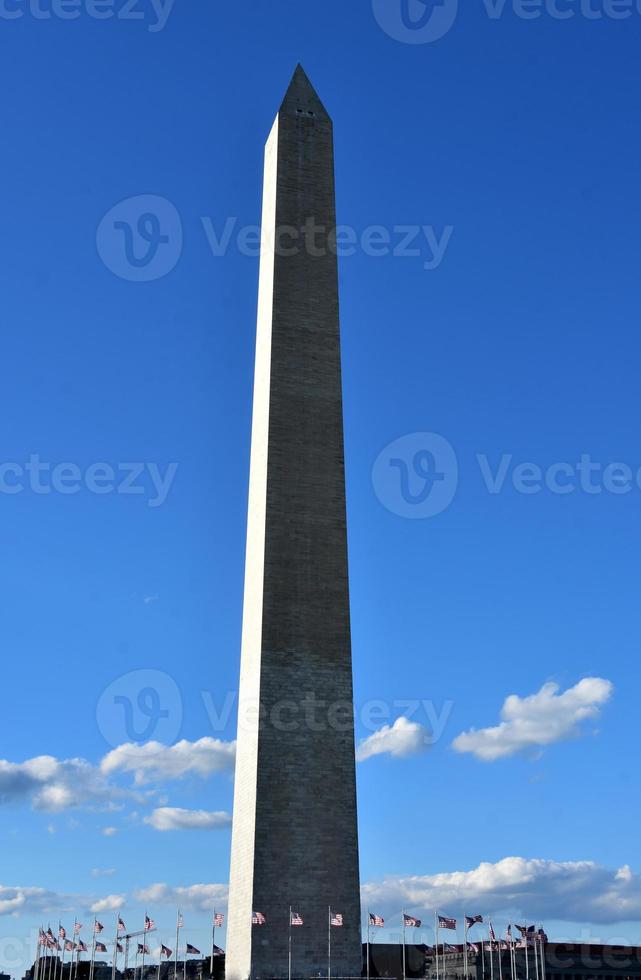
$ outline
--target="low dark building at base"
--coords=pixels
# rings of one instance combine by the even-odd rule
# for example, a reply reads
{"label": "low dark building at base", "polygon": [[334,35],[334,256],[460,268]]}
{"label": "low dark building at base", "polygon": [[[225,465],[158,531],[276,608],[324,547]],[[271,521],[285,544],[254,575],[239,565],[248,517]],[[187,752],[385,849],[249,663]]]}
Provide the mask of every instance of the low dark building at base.
{"label": "low dark building at base", "polygon": [[[515,948],[516,980],[609,980],[641,980],[641,947],[562,943],[548,942],[545,947],[545,976],[539,966],[538,974],[533,949],[528,950],[527,964],[524,949]],[[513,980],[508,949],[493,952],[491,963],[489,951],[468,954],[466,975],[464,953],[459,946],[456,951],[439,954],[438,980],[500,980]],[[403,980],[403,945],[375,943],[370,945],[370,978],[385,978]],[[423,945],[409,945],[405,946],[405,977],[409,980],[437,980],[436,962],[433,948]],[[363,976],[367,976],[367,946],[363,945]]]}

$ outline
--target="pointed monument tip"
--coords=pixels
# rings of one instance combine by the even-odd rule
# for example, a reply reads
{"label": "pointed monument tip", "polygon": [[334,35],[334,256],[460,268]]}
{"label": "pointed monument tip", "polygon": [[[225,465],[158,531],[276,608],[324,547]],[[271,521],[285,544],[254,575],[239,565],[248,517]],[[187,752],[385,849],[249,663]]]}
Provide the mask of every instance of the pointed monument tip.
{"label": "pointed monument tip", "polygon": [[303,67],[300,61],[296,67],[289,86],[284,98],[280,111],[302,115],[320,115],[329,118],[328,114],[322,102]]}

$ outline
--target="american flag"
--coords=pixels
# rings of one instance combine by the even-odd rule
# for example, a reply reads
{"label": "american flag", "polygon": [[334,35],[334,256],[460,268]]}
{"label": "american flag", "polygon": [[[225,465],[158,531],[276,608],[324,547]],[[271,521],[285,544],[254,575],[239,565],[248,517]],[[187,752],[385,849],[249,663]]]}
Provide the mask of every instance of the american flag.
{"label": "american flag", "polygon": [[172,950],[164,945],[165,944],[161,944],[161,955],[163,955],[167,958],[170,958],[172,954]]}
{"label": "american flag", "polygon": [[83,927],[81,923],[77,922],[75,922],[74,927],[74,935],[77,936],[80,932]]}
{"label": "american flag", "polygon": [[472,927],[476,924],[483,924],[483,915],[467,916],[466,914],[465,918],[468,929]]}
{"label": "american flag", "polygon": [[101,942],[96,942],[95,947],[96,952],[105,953],[107,952],[107,947]]}
{"label": "american flag", "polygon": [[404,926],[409,927],[421,928],[422,920],[416,918],[403,913],[403,922]]}
{"label": "american flag", "polygon": [[77,948],[79,952],[87,952],[88,950],[86,945],[84,941],[80,940],[77,945]]}
{"label": "american flag", "polygon": [[222,927],[224,920],[224,914],[220,913],[214,913],[214,925],[217,927]]}
{"label": "american flag", "polygon": [[477,944],[470,943],[468,942],[467,944],[468,950],[476,954],[478,954],[479,950],[479,948]]}
{"label": "american flag", "polygon": [[212,953],[213,956],[220,956],[224,955],[224,950],[221,948],[215,945],[213,948]]}
{"label": "american flag", "polygon": [[457,924],[456,919],[442,916],[443,915],[438,915],[438,927],[442,929],[452,930],[456,930]]}
{"label": "american flag", "polygon": [[490,921],[489,926],[489,932],[490,938],[492,942],[496,942],[496,938],[495,931],[494,931],[492,923]]}
{"label": "american flag", "polygon": [[65,950],[71,952],[75,950],[75,943],[70,940],[66,940],[65,945]]}
{"label": "american flag", "polygon": [[122,953],[124,952],[124,948],[120,942],[116,942],[116,947],[117,953]]}
{"label": "american flag", "polygon": [[46,935],[50,938],[48,939],[52,939],[54,938],[53,933],[51,929],[51,927],[49,927],[46,933]]}
{"label": "american flag", "polygon": [[201,951],[194,946],[188,943],[187,943],[186,947],[186,951],[187,955],[200,955]]}
{"label": "american flag", "polygon": [[266,923],[265,916],[261,912],[253,912],[252,917],[252,925],[262,926]]}
{"label": "american flag", "polygon": [[512,928],[510,923],[507,927],[506,932],[506,940],[509,942],[513,941],[512,940]]}
{"label": "american flag", "polygon": [[177,925],[178,929],[183,928],[184,924],[183,916],[181,912],[178,915]]}
{"label": "american flag", "polygon": [[95,934],[99,934],[103,931],[104,927],[98,920],[95,920],[94,927],[94,932]]}
{"label": "american flag", "polygon": [[370,912],[369,915],[369,922],[371,926],[378,927],[384,927],[384,918],[380,916]]}
{"label": "american flag", "polygon": [[149,955],[149,949],[146,944],[137,943],[137,951],[138,955]]}
{"label": "american flag", "polygon": [[145,920],[144,931],[148,931],[152,930],[155,926],[155,924],[153,920],[147,915],[145,915]]}
{"label": "american flag", "polygon": [[126,932],[126,926],[122,918],[119,915],[118,920],[118,931],[122,931]]}
{"label": "american flag", "polygon": [[300,914],[297,912],[291,911],[291,926],[303,926],[303,920]]}
{"label": "american flag", "polygon": [[59,922],[59,938],[64,939],[62,940],[66,939],[67,934],[65,929]]}
{"label": "american flag", "polygon": [[331,926],[338,927],[342,927],[344,923],[343,922],[343,916],[341,913],[337,913],[330,916],[332,917],[330,919]]}

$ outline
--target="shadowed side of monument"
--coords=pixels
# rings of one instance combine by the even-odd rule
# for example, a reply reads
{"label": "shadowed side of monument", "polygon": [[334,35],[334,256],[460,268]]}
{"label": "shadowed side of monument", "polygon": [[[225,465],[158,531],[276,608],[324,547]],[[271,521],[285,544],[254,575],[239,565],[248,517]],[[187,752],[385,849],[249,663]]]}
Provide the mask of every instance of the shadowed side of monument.
{"label": "shadowed side of monument", "polygon": [[[341,373],[337,262],[332,237],[336,226],[332,122],[300,65],[292,80],[266,148],[261,269],[260,278],[238,740],[230,886],[227,975],[232,980],[288,976],[291,905],[305,923],[292,929],[292,976],[328,975],[328,910],[342,914],[344,926],[332,929],[332,975],[361,976],[360,913]],[[252,910],[265,915],[263,926],[251,926]],[[252,725],[249,718],[260,702],[260,720]]]}

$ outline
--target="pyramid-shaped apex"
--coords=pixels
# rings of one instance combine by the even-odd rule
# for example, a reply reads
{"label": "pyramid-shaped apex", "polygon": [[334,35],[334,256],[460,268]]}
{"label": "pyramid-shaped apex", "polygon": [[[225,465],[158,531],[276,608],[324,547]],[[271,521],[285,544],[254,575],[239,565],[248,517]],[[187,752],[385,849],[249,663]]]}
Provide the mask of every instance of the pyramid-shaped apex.
{"label": "pyramid-shaped apex", "polygon": [[310,116],[315,115],[329,118],[328,114],[319,97],[302,66],[298,64],[287,91],[279,112]]}

